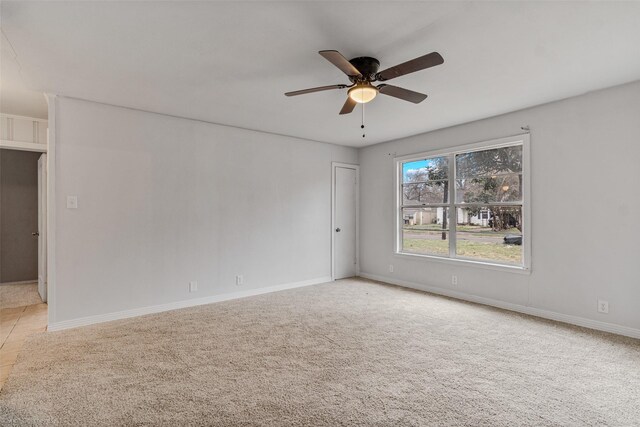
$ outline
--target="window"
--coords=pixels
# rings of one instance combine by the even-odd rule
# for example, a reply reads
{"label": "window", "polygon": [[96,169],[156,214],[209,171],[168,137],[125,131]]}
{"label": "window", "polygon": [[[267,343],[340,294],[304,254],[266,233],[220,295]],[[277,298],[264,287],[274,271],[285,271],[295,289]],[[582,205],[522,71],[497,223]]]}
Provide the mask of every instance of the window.
{"label": "window", "polygon": [[396,159],[398,171],[397,199],[398,203],[397,253],[513,267],[528,269],[529,265],[528,164],[528,134],[515,137],[481,143],[446,151],[423,153]]}

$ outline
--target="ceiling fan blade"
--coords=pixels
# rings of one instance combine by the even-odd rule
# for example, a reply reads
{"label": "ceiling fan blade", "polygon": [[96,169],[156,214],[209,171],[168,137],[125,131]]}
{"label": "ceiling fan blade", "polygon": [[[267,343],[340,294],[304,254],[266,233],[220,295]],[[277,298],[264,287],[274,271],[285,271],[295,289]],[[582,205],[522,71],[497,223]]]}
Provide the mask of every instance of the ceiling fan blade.
{"label": "ceiling fan blade", "polygon": [[436,52],[433,52],[428,54],[411,60],[384,70],[376,74],[377,81],[383,81],[392,79],[404,75],[442,64],[444,60],[440,54]]}
{"label": "ceiling fan blade", "polygon": [[361,72],[354,66],[341,54],[335,50],[323,50],[318,53],[338,68],[348,76],[353,77],[361,75]]}
{"label": "ceiling fan blade", "polygon": [[339,114],[342,115],[351,113],[354,109],[357,103],[351,97],[347,97],[347,99],[344,104]]}
{"label": "ceiling fan blade", "polygon": [[342,89],[347,87],[347,85],[342,84],[338,84],[336,85],[332,85],[312,88],[301,90],[289,92],[285,93],[286,96],[295,96],[310,93],[329,90],[336,89]]}
{"label": "ceiling fan blade", "polygon": [[384,84],[378,86],[379,93],[386,95],[394,97],[417,104],[421,102],[428,97],[426,96],[428,95],[417,92],[409,90],[400,87]]}

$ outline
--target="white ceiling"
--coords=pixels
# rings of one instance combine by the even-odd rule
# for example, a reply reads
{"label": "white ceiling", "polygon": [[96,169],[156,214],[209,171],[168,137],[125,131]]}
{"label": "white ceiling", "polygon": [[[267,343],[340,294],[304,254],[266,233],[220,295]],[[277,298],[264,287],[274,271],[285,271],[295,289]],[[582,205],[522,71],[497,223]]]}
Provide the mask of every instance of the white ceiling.
{"label": "white ceiling", "polygon": [[5,37],[3,33],[0,34],[0,112],[14,115],[18,115],[38,118],[43,119],[47,119],[48,109],[45,98],[42,92],[34,91],[29,89],[23,80],[21,70],[11,45]]}
{"label": "white ceiling", "polygon": [[[2,27],[16,54],[22,74],[31,89],[263,131],[352,146],[362,146],[479,119],[639,79],[640,66],[640,2],[250,2],[179,2],[2,2]],[[381,95],[366,107],[367,138],[360,137],[360,109],[347,116],[337,115],[347,95],[342,91],[316,93],[293,98],[282,96],[285,91],[348,82],[341,72],[316,53],[324,49],[337,49],[349,58],[366,55],[377,57],[385,68],[435,50],[443,54],[444,65],[399,78],[389,83],[430,94],[419,106]]]}

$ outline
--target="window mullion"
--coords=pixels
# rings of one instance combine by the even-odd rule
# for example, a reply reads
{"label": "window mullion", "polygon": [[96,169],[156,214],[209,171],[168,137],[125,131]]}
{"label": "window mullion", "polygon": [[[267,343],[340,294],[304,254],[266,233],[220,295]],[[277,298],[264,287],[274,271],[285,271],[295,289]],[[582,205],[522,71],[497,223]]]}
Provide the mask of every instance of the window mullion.
{"label": "window mullion", "polygon": [[411,208],[415,209],[428,208],[437,208],[441,207],[443,208],[447,208],[450,206],[449,203],[429,203],[427,204],[403,204],[399,206],[402,208]]}
{"label": "window mullion", "polygon": [[396,179],[398,180],[396,188],[396,191],[398,191],[396,202],[397,209],[396,210],[396,240],[395,244],[397,253],[401,251],[403,247],[403,207],[404,203],[403,186],[403,162],[397,163]]}
{"label": "window mullion", "polygon": [[448,207],[449,215],[449,257],[453,259],[456,255],[456,237],[457,213],[455,203],[455,191],[456,175],[455,154],[451,153],[449,157],[448,177],[449,181]]}

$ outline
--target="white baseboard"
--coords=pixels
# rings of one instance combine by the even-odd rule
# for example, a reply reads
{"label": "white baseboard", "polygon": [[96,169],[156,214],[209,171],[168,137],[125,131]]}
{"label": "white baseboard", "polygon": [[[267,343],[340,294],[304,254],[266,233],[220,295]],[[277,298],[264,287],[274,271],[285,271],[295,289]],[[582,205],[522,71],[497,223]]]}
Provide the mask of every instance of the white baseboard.
{"label": "white baseboard", "polygon": [[37,284],[38,282],[37,278],[33,280],[22,281],[8,282],[4,282],[0,283],[0,285],[12,285],[31,284]]}
{"label": "white baseboard", "polygon": [[428,292],[436,294],[508,310],[543,318],[597,330],[640,339],[640,329],[598,321],[581,317],[564,314],[528,306],[510,303],[498,300],[458,292],[443,288],[412,282],[362,272],[358,275],[364,278]]}
{"label": "white baseboard", "polygon": [[48,331],[56,331],[94,324],[167,311],[242,298],[274,292],[329,282],[333,279],[329,276],[286,284],[229,293],[163,304],[104,314],[62,321],[53,323],[48,326]]}

